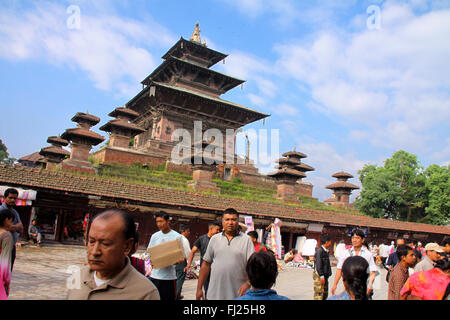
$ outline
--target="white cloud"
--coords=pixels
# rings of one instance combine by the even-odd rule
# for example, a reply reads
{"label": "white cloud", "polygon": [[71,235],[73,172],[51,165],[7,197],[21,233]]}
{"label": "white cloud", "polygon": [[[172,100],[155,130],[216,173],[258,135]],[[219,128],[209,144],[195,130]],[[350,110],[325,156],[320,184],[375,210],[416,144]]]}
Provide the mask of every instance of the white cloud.
{"label": "white cloud", "polygon": [[110,91],[115,90],[118,94],[133,95],[139,90],[139,82],[153,70],[157,62],[147,48],[157,46],[166,47],[174,43],[175,39],[165,28],[152,21],[141,22],[112,15],[105,16],[99,15],[92,15],[82,9],[80,17],[80,28],[68,29],[66,22],[70,16],[62,5],[51,4],[43,2],[23,12],[5,10],[0,13],[0,56],[10,60],[43,59],[49,63],[68,66],[75,69],[80,69],[86,72],[97,88]]}
{"label": "white cloud", "polygon": [[[425,13],[421,15],[414,13],[409,5],[390,1],[381,7],[382,29],[376,31],[365,28],[352,33],[337,32],[325,29],[316,32],[316,37],[309,43],[294,43],[278,45],[275,49],[280,55],[276,65],[286,76],[294,79],[310,88],[311,99],[306,105],[331,117],[346,119],[348,123],[354,123],[367,126],[366,135],[375,135],[370,140],[374,146],[418,149],[428,144],[433,136],[428,132],[435,127],[450,122],[450,50],[450,9]],[[416,2],[415,7],[421,7],[420,3]],[[358,133],[352,132],[353,138]]]}

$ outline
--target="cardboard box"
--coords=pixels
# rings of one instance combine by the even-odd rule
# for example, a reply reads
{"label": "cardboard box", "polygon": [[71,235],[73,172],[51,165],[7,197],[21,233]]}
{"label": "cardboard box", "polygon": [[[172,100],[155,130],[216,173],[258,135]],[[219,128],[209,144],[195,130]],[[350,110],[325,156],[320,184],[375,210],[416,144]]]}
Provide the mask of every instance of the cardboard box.
{"label": "cardboard box", "polygon": [[177,262],[182,261],[180,260],[186,259],[184,251],[182,246],[181,239],[165,242],[147,249],[150,256],[150,260],[152,264],[154,269],[159,269],[167,267],[173,265]]}

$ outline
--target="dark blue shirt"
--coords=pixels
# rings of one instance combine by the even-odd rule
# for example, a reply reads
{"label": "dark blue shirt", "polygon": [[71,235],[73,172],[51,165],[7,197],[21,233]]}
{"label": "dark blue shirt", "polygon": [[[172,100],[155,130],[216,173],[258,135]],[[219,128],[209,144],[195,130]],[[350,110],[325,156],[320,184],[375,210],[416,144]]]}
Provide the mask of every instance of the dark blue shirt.
{"label": "dark blue shirt", "polygon": [[246,292],[246,294],[242,296],[235,299],[236,300],[290,300],[289,298],[282,296],[278,295],[276,291],[274,290],[269,289],[265,289],[257,290],[251,289]]}
{"label": "dark blue shirt", "polygon": [[387,266],[391,266],[394,267],[398,264],[399,261],[398,256],[396,252],[394,252],[390,254],[388,259],[386,263]]}

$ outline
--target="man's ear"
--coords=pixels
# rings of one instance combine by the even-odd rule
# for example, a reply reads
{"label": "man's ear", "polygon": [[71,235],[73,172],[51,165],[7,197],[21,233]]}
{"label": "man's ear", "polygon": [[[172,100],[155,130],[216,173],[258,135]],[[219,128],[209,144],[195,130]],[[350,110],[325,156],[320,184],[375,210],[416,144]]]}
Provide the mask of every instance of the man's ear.
{"label": "man's ear", "polygon": [[125,241],[124,253],[128,256],[130,253],[132,249],[134,242],[134,238],[130,238]]}

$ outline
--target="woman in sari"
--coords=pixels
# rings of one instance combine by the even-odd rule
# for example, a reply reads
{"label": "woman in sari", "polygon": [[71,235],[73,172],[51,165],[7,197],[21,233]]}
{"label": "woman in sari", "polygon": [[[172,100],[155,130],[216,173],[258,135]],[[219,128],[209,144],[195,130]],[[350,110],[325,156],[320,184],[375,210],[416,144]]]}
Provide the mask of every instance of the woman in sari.
{"label": "woman in sari", "polygon": [[432,270],[417,272],[410,276],[401,291],[401,300],[441,300],[445,297],[447,288],[450,282],[450,261],[446,258],[436,262],[436,265]]}
{"label": "woman in sari", "polygon": [[2,209],[0,212],[0,300],[7,300],[9,293],[9,289],[11,277],[11,263],[12,251],[14,243],[12,235],[8,230],[12,225],[14,216],[12,212],[7,209]]}

